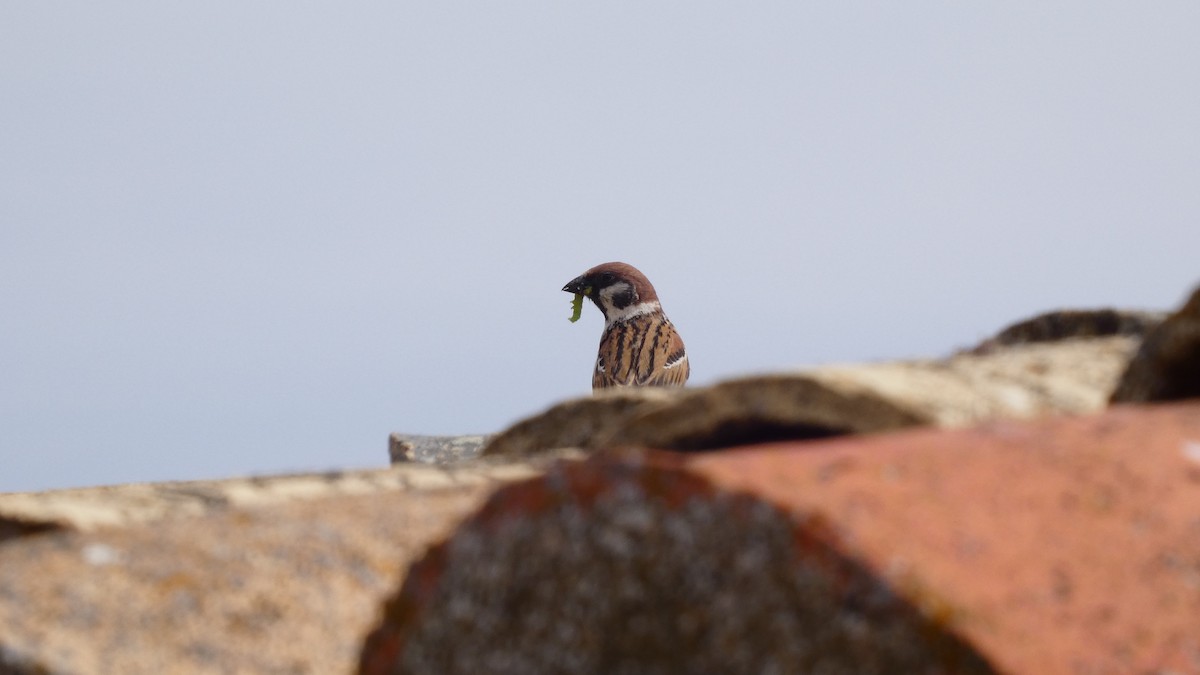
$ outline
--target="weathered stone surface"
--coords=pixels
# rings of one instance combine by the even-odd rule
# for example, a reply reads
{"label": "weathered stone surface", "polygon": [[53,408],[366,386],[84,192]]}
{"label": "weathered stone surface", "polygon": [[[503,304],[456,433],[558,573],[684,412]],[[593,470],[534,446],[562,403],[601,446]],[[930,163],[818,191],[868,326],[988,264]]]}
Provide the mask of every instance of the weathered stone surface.
{"label": "weathered stone surface", "polygon": [[1120,379],[1111,396],[1112,403],[1167,401],[1200,397],[1200,288],[1197,288],[1185,305],[1149,333]]}
{"label": "weathered stone surface", "polygon": [[818,368],[810,374],[829,386],[855,387],[884,399],[899,402],[932,420],[934,425],[950,427],[969,426],[996,419],[1030,419],[1051,414],[1096,412],[1104,408],[1108,394],[1138,343],[1135,337],[1106,337],[1019,345],[981,355],[966,353],[939,360],[927,360]]}
{"label": "weathered stone surface", "polygon": [[420,462],[438,464],[447,464],[465,461],[476,457],[487,439],[488,435],[436,436],[393,433],[389,438],[389,456],[391,463],[412,462]]}
{"label": "weathered stone surface", "polygon": [[411,464],[380,470],[169,483],[123,485],[0,496],[0,575],[0,673],[56,673],[347,672],[356,660],[361,638],[374,618],[378,597],[395,583],[395,563],[417,554],[497,485],[541,474],[550,458],[530,462],[504,463],[482,461],[446,467]]}
{"label": "weathered stone surface", "polygon": [[957,638],[895,594],[855,562],[840,554],[820,520],[804,523],[754,497],[717,492],[709,482],[681,470],[680,460],[651,456],[561,466],[542,479],[501,491],[447,542],[432,550],[409,574],[402,592],[387,604],[384,622],[367,640],[360,673],[648,673],[992,673],[988,664]]}
{"label": "weathered stone surface", "polygon": [[552,407],[546,411],[518,423],[491,438],[481,451],[484,456],[517,456],[532,455],[554,448],[572,448],[595,449],[614,435],[632,418],[650,411],[667,407],[687,390],[654,387],[650,388],[629,388],[602,390],[591,397],[566,401]]}
{"label": "weathered stone surface", "polygon": [[335,471],[320,473],[197,481],[130,484],[49,491],[37,493],[0,493],[0,542],[7,537],[59,528],[83,530],[151,522],[164,519],[192,517],[242,508],[298,501],[312,501],[340,495],[361,495],[397,491],[427,490],[485,484],[528,477],[541,471],[545,458],[537,462],[497,463],[477,462],[469,465],[433,466],[422,464],[407,464],[381,470]]}
{"label": "weathered stone surface", "polygon": [[0,542],[9,539],[52,531],[61,528],[61,523],[50,521],[31,520],[19,517],[8,517],[0,516]]}
{"label": "weathered stone surface", "polygon": [[1119,336],[1018,345],[981,354],[961,353],[945,359],[819,367],[805,372],[736,379],[708,387],[667,391],[633,390],[565,402],[519,423],[492,438],[481,454],[521,456],[569,446],[590,450],[618,445],[636,445],[675,450],[701,450],[787,438],[808,439],[845,434],[876,432],[920,425],[965,426],[996,418],[1030,418],[1045,414],[1099,411],[1137,344],[1137,338]]}
{"label": "weathered stone surface", "polygon": [[398,582],[396,565],[419,554],[485,496],[492,484],[482,482],[448,489],[395,491],[356,495],[340,495],[209,512],[196,517],[167,518],[121,528],[95,528],[87,532],[61,531],[0,543],[0,672],[73,674],[158,673],[344,673],[353,668],[363,636],[377,618],[378,598]]}
{"label": "weathered stone surface", "polygon": [[685,390],[667,406],[641,411],[632,416],[609,437],[590,439],[590,443],[603,447],[634,445],[684,451],[707,450],[784,439],[809,439],[857,433],[867,433],[927,424],[931,418],[897,400],[881,397],[863,387],[850,386],[824,379],[818,374],[802,375],[766,375],[726,381],[707,388]]}
{"label": "weathered stone surface", "polygon": [[705,455],[605,455],[505,489],[411,570],[364,649],[361,672],[742,672],[951,672],[1078,673],[1191,672],[1200,658],[1196,619],[1200,614],[1200,403],[1152,408],[1125,407],[1092,417],[1063,416],[1030,422],[996,421],[977,429],[929,429],[801,443],[791,442]]}
{"label": "weathered stone surface", "polygon": [[983,342],[972,350],[976,354],[990,353],[1010,346],[1040,342],[1058,341],[1071,338],[1125,336],[1140,338],[1160,323],[1166,316],[1165,312],[1104,308],[1088,310],[1060,310],[1047,312],[1013,324],[1000,331],[997,335]]}

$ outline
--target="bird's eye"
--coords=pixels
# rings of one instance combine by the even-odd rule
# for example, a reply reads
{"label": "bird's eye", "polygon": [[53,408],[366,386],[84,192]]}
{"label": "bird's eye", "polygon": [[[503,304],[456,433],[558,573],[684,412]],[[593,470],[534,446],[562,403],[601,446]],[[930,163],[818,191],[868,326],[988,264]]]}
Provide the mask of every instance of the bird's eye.
{"label": "bird's eye", "polygon": [[612,282],[615,278],[614,274],[610,272],[605,272],[601,274],[601,281],[607,284]]}

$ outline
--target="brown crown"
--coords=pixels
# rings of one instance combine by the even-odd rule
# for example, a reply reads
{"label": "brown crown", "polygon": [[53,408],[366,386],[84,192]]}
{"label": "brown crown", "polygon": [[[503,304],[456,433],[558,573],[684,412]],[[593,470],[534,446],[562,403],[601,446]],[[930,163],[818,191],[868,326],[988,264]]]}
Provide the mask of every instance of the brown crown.
{"label": "brown crown", "polygon": [[629,264],[621,262],[608,262],[596,266],[586,271],[583,275],[590,279],[598,279],[600,275],[606,272],[613,274],[616,279],[625,281],[631,284],[636,292],[640,302],[657,301],[658,297],[653,286],[643,273]]}

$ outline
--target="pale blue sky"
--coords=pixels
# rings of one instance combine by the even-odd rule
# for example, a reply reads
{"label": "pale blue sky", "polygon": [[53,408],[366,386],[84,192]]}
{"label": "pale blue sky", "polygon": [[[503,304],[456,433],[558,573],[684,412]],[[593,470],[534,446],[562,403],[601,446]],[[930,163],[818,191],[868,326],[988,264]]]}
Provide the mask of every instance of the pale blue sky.
{"label": "pale blue sky", "polygon": [[599,261],[625,260],[647,272],[688,344],[695,383],[806,364],[946,354],[1034,312],[1065,306],[1170,307],[1200,280],[1200,2],[887,3],[561,3],[6,3],[0,19],[0,491],[385,464],[387,434],[493,432],[564,397],[586,394],[602,321],[593,307],[574,325],[563,283]]}

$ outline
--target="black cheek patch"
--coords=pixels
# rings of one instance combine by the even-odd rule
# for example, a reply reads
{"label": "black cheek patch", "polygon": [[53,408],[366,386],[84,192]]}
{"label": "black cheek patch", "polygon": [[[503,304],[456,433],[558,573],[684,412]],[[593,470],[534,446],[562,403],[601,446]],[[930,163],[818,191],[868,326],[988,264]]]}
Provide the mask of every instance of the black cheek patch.
{"label": "black cheek patch", "polygon": [[636,302],[637,298],[636,292],[630,287],[618,293],[615,293],[612,297],[613,306],[617,309],[623,309],[632,305]]}

